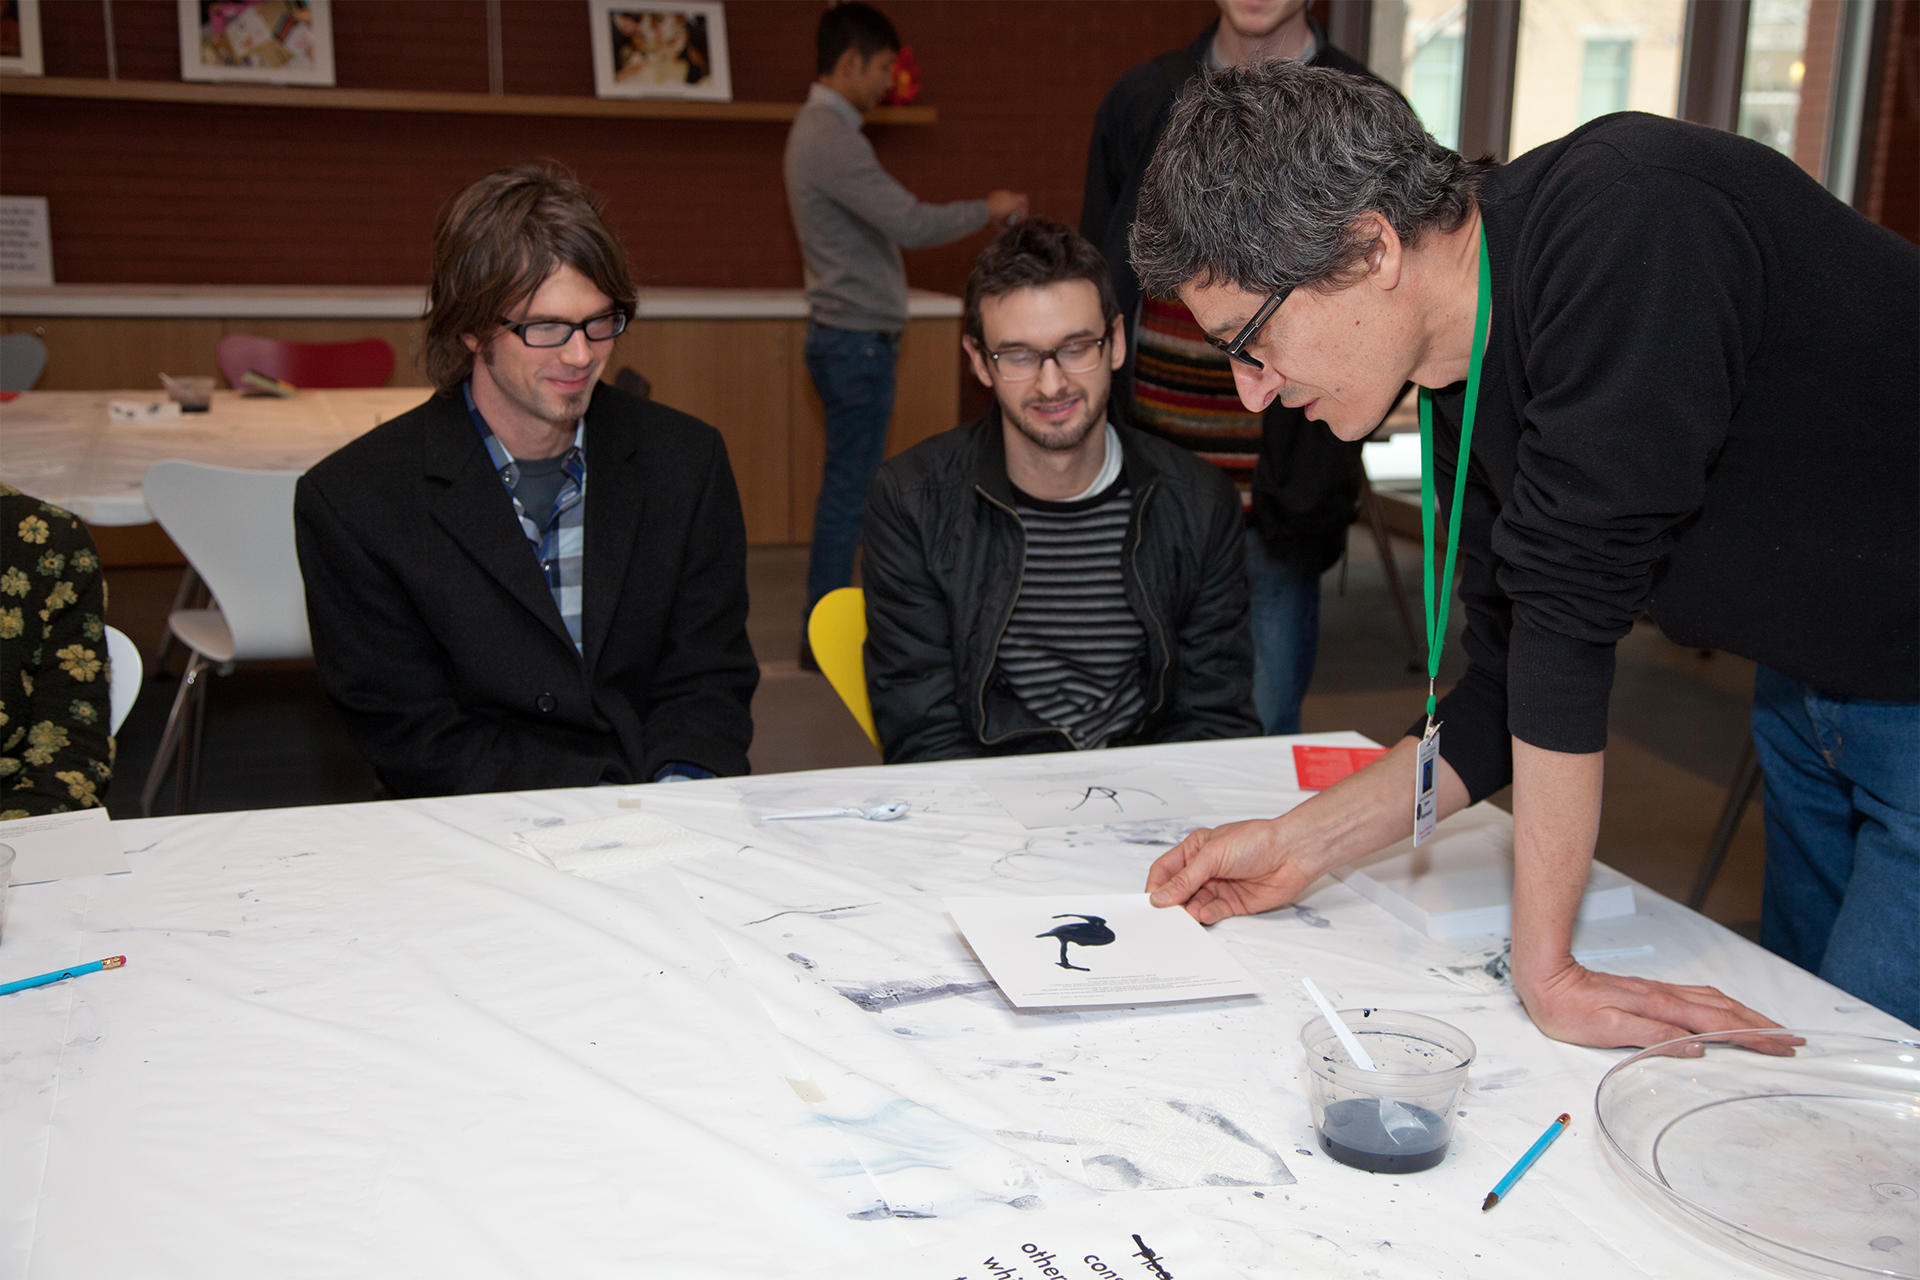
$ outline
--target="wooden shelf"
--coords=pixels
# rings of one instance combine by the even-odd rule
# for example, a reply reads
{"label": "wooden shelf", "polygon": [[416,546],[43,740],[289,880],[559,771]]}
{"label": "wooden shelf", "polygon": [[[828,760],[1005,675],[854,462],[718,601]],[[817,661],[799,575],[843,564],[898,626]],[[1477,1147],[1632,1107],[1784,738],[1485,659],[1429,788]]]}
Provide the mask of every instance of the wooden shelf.
{"label": "wooden shelf", "polygon": [[[201,105],[532,116],[641,118],[776,123],[792,121],[800,103],[695,101],[674,99],[602,99],[566,95],[488,94],[476,93],[46,77],[0,76],[0,96],[81,99]],[[936,107],[882,107],[866,115],[871,124],[931,125],[937,122]]]}

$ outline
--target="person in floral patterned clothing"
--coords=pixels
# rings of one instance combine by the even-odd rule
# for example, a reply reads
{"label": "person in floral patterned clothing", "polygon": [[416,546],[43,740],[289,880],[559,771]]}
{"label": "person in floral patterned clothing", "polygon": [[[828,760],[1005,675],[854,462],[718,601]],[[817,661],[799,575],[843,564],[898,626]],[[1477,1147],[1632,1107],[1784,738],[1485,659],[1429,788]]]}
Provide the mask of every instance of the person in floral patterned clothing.
{"label": "person in floral patterned clothing", "polygon": [[109,672],[104,626],[106,586],[97,551],[85,526],[71,514],[0,483],[0,820],[102,806],[111,772],[113,745],[109,731]]}

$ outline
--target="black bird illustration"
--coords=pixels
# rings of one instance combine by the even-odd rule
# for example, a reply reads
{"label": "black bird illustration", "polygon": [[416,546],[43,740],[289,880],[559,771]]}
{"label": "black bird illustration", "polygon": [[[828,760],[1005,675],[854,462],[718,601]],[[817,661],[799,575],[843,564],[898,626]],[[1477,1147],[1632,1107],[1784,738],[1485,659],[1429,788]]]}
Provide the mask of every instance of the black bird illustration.
{"label": "black bird illustration", "polygon": [[1070,942],[1081,946],[1101,946],[1114,942],[1117,934],[1107,926],[1104,917],[1072,913],[1053,916],[1054,919],[1073,919],[1084,922],[1059,926],[1034,936],[1058,938],[1060,945],[1059,967],[1089,972],[1088,967],[1072,965],[1067,958],[1067,947]]}

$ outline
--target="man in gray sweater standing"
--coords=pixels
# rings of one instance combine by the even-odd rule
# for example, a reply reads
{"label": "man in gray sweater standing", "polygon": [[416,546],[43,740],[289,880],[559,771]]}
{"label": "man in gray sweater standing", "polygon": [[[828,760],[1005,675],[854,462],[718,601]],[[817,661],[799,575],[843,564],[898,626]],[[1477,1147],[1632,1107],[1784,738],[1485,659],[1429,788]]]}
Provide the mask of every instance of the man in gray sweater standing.
{"label": "man in gray sweater standing", "polygon": [[[867,493],[882,457],[892,408],[899,340],[907,319],[907,287],[900,249],[938,245],[1025,214],[1025,195],[996,189],[984,199],[925,204],[884,171],[861,129],[861,115],[877,106],[890,88],[900,41],[889,19],[868,4],[843,2],[823,13],[817,33],[817,78],[789,133],[783,162],[787,197],[805,261],[810,318],[804,351],[807,369],[823,406],[827,441],[808,568],[807,613],[824,594],[850,584]],[[801,664],[813,665],[803,639]]]}

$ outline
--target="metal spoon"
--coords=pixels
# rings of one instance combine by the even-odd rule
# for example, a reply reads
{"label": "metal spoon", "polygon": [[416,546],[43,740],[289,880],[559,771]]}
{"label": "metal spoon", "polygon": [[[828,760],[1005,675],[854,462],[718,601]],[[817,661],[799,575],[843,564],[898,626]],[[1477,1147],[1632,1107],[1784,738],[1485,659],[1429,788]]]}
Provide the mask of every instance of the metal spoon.
{"label": "metal spoon", "polygon": [[885,822],[897,820],[907,815],[910,805],[905,802],[893,802],[869,808],[830,808],[766,815],[761,821],[842,817],[855,817],[873,821]]}

